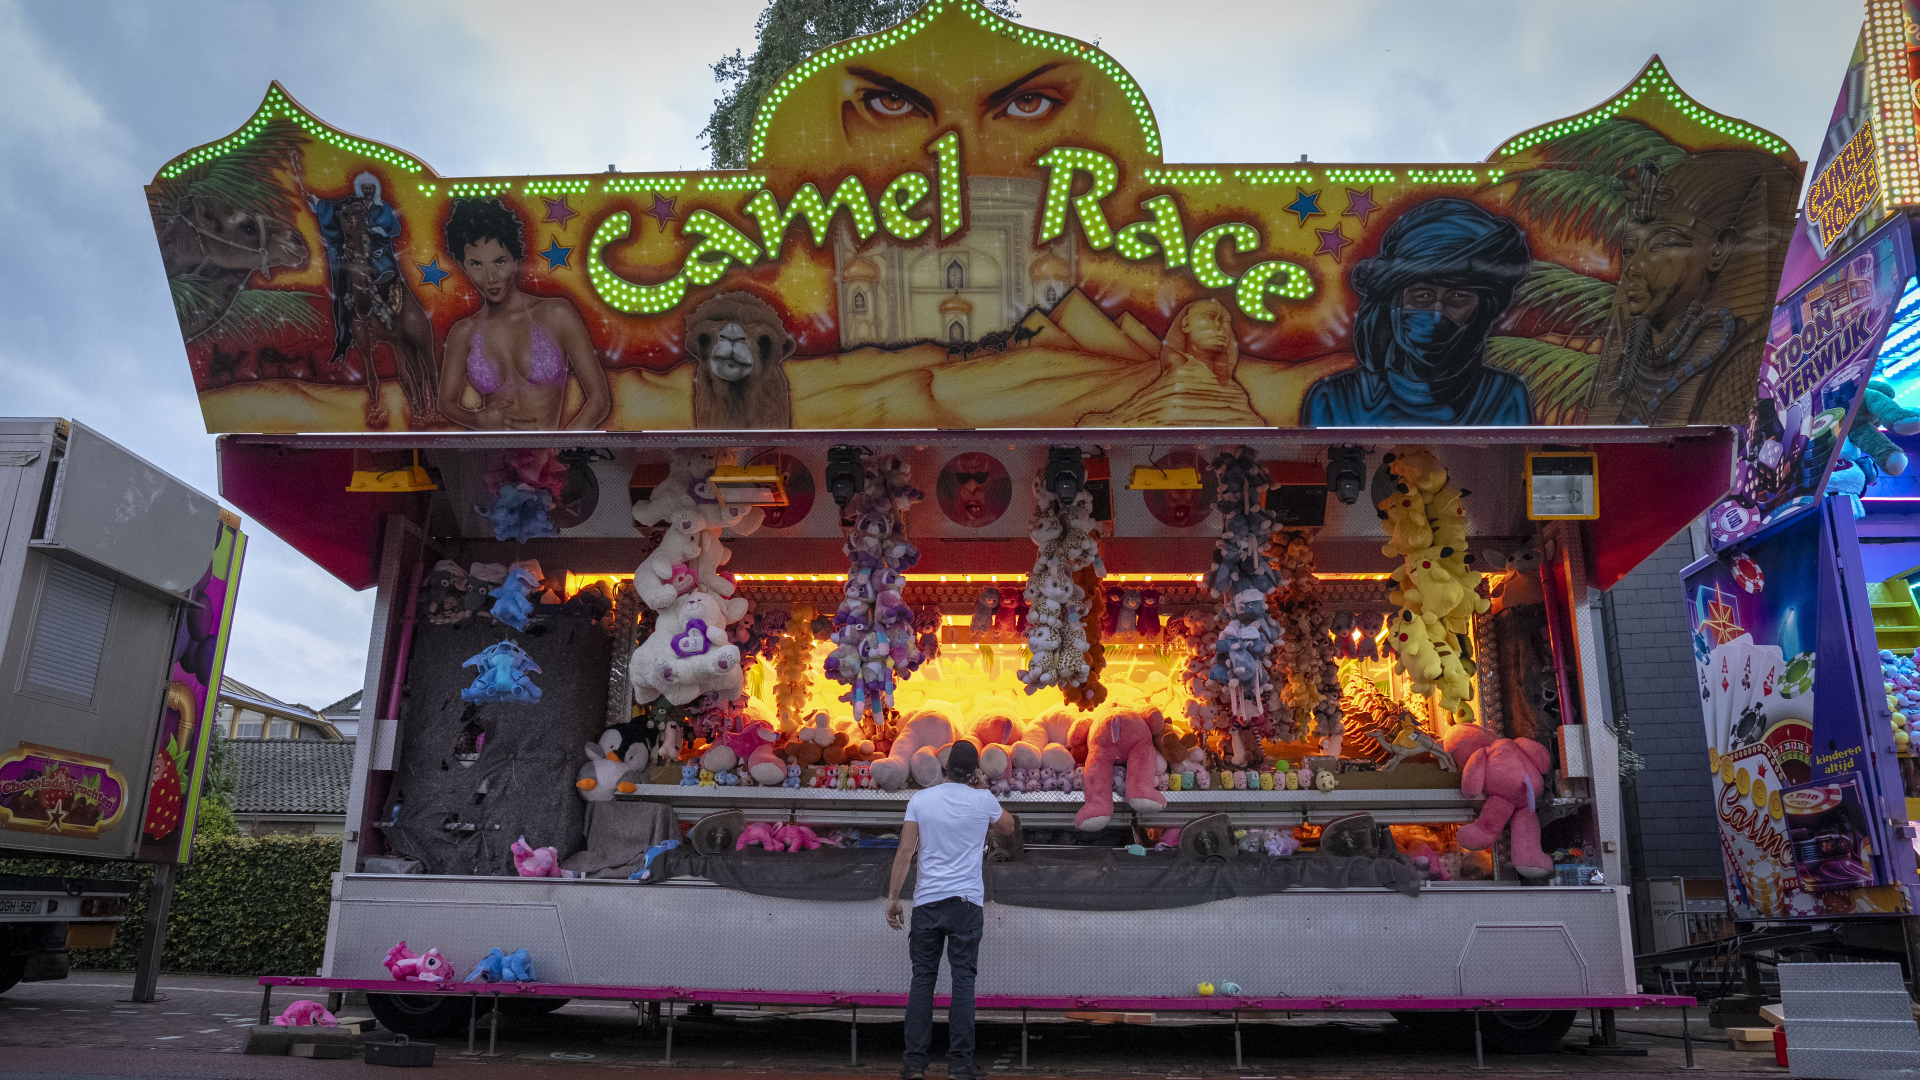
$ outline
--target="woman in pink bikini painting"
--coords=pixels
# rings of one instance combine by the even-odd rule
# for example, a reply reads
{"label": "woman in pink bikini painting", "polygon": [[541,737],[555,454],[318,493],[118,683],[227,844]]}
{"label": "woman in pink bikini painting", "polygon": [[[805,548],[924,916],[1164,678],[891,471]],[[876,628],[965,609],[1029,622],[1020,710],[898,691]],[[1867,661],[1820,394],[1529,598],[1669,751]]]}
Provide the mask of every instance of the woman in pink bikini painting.
{"label": "woman in pink bikini painting", "polygon": [[[598,430],[612,409],[610,387],[583,320],[569,299],[539,297],[521,290],[518,274],[525,252],[523,222],[497,198],[456,199],[445,230],[446,246],[481,298],[480,309],[449,328],[437,393],[440,412],[461,425],[478,429],[547,430]],[[569,372],[578,381],[584,400],[572,417],[565,417]],[[471,409],[462,401],[469,386],[480,396],[480,407]]]}

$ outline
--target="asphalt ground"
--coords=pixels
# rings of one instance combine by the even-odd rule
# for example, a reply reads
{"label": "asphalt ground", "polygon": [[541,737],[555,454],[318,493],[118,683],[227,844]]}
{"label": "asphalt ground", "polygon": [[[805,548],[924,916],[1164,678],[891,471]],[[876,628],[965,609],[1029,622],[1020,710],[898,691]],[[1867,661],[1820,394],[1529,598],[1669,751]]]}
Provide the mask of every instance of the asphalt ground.
{"label": "asphalt ground", "polygon": [[[996,1014],[982,1018],[976,1063],[983,1076],[1135,1080],[1359,1080],[1363,1078],[1580,1076],[1601,1073],[1679,1073],[1684,1063],[1677,1009],[1618,1012],[1621,1044],[1648,1051],[1645,1057],[1593,1057],[1572,1053],[1486,1056],[1489,1072],[1475,1072],[1471,1039],[1451,1044],[1426,1038],[1379,1013],[1307,1014],[1242,1022],[1243,1068],[1235,1069],[1232,1024],[1225,1019],[1160,1014],[1151,1025],[1098,1025],[1035,1014],[1029,1020],[1028,1073],[1019,1072],[1019,1020]],[[161,1002],[133,1005],[129,974],[81,972],[64,981],[22,984],[0,997],[0,1076],[12,1078],[260,1078],[392,1075],[359,1059],[323,1060],[241,1055],[247,1030],[257,1019],[262,991],[250,979],[165,975]],[[624,1003],[582,1000],[543,1017],[501,1017],[496,1057],[488,1057],[485,1019],[475,1044],[481,1055],[465,1056],[465,1031],[437,1040],[435,1068],[443,1074],[575,1078],[607,1071],[720,1079],[798,1072],[814,1077],[887,1078],[898,1074],[903,1034],[898,1011],[863,1010],[858,1020],[859,1066],[849,1064],[851,1017],[846,1013],[721,1009],[711,1018],[681,1016],[675,1022],[672,1065],[662,1065],[663,1039],[640,1030],[636,1009]],[[1698,1078],[1785,1074],[1769,1053],[1735,1052],[1697,1009],[1691,1013]],[[936,1028],[933,1080],[945,1078],[943,1023]],[[275,988],[274,1013],[300,996],[322,1001],[324,995]],[[1584,1013],[1566,1041],[1585,1042]],[[365,1008],[348,1005],[345,1015],[370,1015]]]}

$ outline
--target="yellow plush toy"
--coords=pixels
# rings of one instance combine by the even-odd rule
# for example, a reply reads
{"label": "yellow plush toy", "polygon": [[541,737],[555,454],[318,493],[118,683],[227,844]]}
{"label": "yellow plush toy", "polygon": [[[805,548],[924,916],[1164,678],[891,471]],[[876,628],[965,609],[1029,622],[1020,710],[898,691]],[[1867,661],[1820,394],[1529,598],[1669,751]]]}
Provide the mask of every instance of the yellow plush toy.
{"label": "yellow plush toy", "polygon": [[1409,554],[1405,565],[1406,579],[1400,603],[1430,623],[1436,623],[1454,612],[1464,600],[1466,592],[1444,561],[1452,557],[1455,549],[1448,547],[1430,547]]}
{"label": "yellow plush toy", "polygon": [[1422,446],[1396,448],[1393,459],[1388,466],[1391,473],[1403,483],[1425,496],[1430,496],[1446,485],[1448,474],[1430,448]]}
{"label": "yellow plush toy", "polygon": [[1389,541],[1382,549],[1383,554],[1390,556],[1402,555],[1430,546],[1432,534],[1424,508],[1424,500],[1402,483],[1398,491],[1378,505],[1390,534]]}
{"label": "yellow plush toy", "polygon": [[1413,612],[1404,609],[1392,616],[1388,641],[1399,657],[1394,669],[1408,675],[1418,690],[1424,684],[1431,685],[1442,674],[1442,663],[1425,621]]}
{"label": "yellow plush toy", "polygon": [[1448,482],[1426,501],[1426,512],[1433,535],[1433,545],[1454,548],[1464,555],[1469,524],[1463,499],[1467,492]]}

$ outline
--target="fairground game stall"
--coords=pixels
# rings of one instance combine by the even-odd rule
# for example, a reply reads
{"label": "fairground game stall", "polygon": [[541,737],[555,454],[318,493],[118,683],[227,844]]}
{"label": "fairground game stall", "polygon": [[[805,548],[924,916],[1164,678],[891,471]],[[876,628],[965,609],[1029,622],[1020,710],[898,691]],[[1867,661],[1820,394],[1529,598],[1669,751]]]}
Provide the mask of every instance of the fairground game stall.
{"label": "fairground game stall", "polygon": [[[166,164],[147,191],[227,498],[352,587],[378,589],[348,827],[322,971],[265,981],[370,992],[383,1023],[415,1035],[458,1028],[498,996],[535,1009],[586,995],[675,1008],[702,1003],[896,1007],[904,1001],[905,941],[884,928],[881,900],[905,801],[968,739],[1021,831],[985,853],[989,905],[978,985],[988,1010],[1209,1012],[1244,1020],[1291,1010],[1392,1009],[1412,1022],[1473,1024],[1512,1050],[1557,1047],[1576,1010],[1691,1002],[1641,993],[1632,973],[1619,825],[1618,757],[1596,611],[1599,593],[1726,494],[1757,387],[1802,168],[1783,140],[1690,100],[1656,57],[1614,97],[1459,164],[1167,164],[1145,92],[1097,46],[1009,22],[969,0],[933,0],[897,27],[829,47],[792,69],[763,99],[747,171],[446,179],[404,152],[331,129],[276,84],[244,127]],[[781,948],[795,932],[831,948]]]}

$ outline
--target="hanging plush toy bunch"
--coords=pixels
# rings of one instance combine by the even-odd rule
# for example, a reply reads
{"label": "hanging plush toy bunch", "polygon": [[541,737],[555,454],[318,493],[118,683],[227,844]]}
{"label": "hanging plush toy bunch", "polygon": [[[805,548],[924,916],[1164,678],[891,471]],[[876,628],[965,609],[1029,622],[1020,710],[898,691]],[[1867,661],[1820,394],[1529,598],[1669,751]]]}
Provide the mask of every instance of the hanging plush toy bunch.
{"label": "hanging plush toy bunch", "polygon": [[796,730],[805,718],[805,707],[811,682],[809,659],[814,638],[810,627],[816,612],[809,606],[797,606],[790,613],[787,632],[780,640],[774,662],[776,679],[774,697],[780,729],[784,731]]}
{"label": "hanging plush toy bunch", "polygon": [[1390,538],[1382,553],[1405,558],[1402,566],[1394,570],[1389,600],[1401,608],[1390,618],[1388,642],[1399,656],[1395,669],[1406,673],[1419,693],[1439,691],[1443,709],[1464,713],[1473,693],[1470,654],[1473,616],[1488,610],[1489,600],[1479,595],[1480,573],[1467,568],[1466,538],[1470,526],[1462,500],[1469,493],[1452,484],[1447,472],[1428,447],[1400,447],[1384,460],[1396,481],[1394,492],[1378,506]]}
{"label": "hanging plush toy bunch", "polygon": [[847,528],[844,549],[850,561],[843,602],[833,618],[832,642],[837,646],[824,662],[826,676],[851,687],[839,700],[851,703],[854,719],[864,721],[892,709],[895,680],[908,676],[924,660],[913,610],[903,601],[906,572],[918,562],[919,552],[905,534],[906,511],[925,496],[909,482],[909,466],[898,457],[864,459],[867,480],[864,489],[850,500],[845,511],[853,524]]}
{"label": "hanging plush toy bunch", "polygon": [[1281,642],[1281,627],[1268,613],[1267,596],[1282,583],[1267,555],[1274,521],[1264,508],[1270,477],[1251,449],[1243,447],[1236,452],[1219,454],[1210,465],[1217,479],[1221,532],[1207,584],[1209,592],[1220,602],[1215,657],[1208,681],[1222,688],[1213,703],[1231,730],[1231,761],[1237,766],[1264,760],[1260,739],[1276,735],[1268,713],[1279,706],[1268,671],[1271,651]]}
{"label": "hanging plush toy bunch", "polygon": [[520,542],[559,535],[551,514],[563,491],[566,469],[553,449],[516,449],[506,451],[484,476],[491,497],[489,502],[475,507],[476,512],[491,521],[496,539]]}
{"label": "hanging plush toy bunch", "polygon": [[717,702],[740,698],[743,689],[741,652],[726,628],[748,614],[748,599],[734,596],[735,582],[718,571],[731,555],[720,542],[721,530],[731,528],[738,536],[756,531],[765,515],[760,507],[729,507],[720,502],[709,479],[717,464],[733,458],[732,450],[697,450],[677,452],[665,480],[633,508],[634,520],[644,525],[666,524],[665,536],[635,572],[634,587],[639,598],[658,614],[652,633],[634,652],[628,669],[635,702],[643,705],[663,696],[673,705],[683,705],[707,693]]}
{"label": "hanging plush toy bunch", "polygon": [[1077,579],[1086,570],[1092,575],[1081,579],[1095,582],[1105,574],[1097,539],[1098,524],[1092,518],[1092,497],[1082,490],[1067,506],[1037,476],[1034,483],[1035,505],[1030,521],[1030,535],[1039,549],[1024,595],[1028,605],[1027,638],[1031,657],[1027,668],[1017,673],[1030,695],[1045,687],[1058,687],[1068,692],[1068,700],[1085,708],[1105,697],[1105,688],[1088,684],[1091,672],[1087,631],[1088,591]]}
{"label": "hanging plush toy bunch", "polygon": [[1276,534],[1268,556],[1278,569],[1284,584],[1273,594],[1269,610],[1284,631],[1285,643],[1274,651],[1273,681],[1278,685],[1283,710],[1276,710],[1276,725],[1285,741],[1300,738],[1312,721],[1312,734],[1323,740],[1336,736],[1341,726],[1340,685],[1335,662],[1335,643],[1330,633],[1333,618],[1324,603],[1323,588],[1316,574],[1310,535],[1302,530],[1285,530]]}

